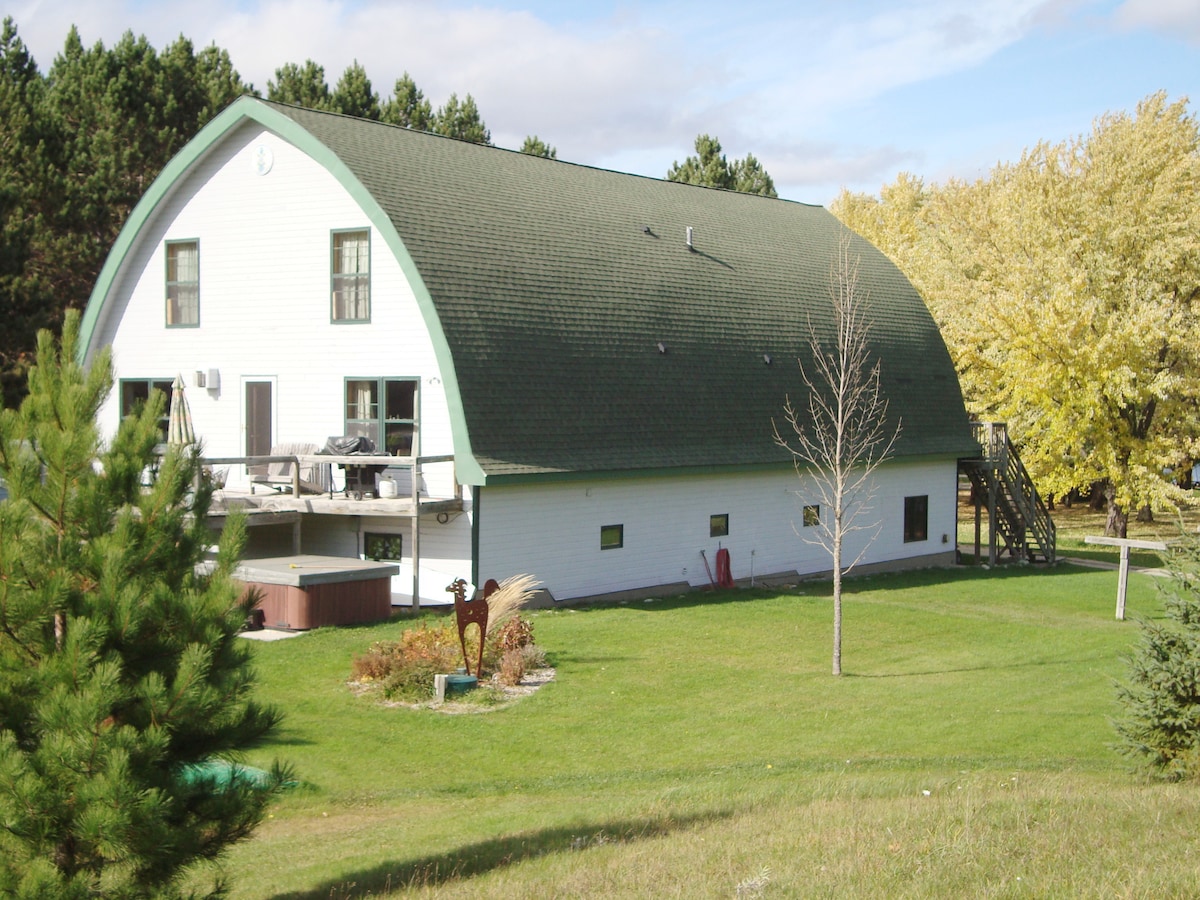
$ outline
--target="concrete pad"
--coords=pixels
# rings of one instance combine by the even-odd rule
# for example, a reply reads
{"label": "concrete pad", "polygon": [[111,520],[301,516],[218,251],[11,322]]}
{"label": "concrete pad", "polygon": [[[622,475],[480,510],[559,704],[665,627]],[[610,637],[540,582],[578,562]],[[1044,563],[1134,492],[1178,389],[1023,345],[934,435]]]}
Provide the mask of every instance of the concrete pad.
{"label": "concrete pad", "polygon": [[241,631],[238,636],[254,640],[263,641],[276,641],[300,636],[303,632],[264,628],[256,631]]}

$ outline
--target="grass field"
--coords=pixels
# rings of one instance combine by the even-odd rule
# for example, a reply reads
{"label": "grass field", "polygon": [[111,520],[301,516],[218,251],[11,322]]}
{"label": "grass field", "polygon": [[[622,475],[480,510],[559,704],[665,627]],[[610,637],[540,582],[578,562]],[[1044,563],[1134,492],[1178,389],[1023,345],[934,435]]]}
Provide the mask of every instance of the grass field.
{"label": "grass field", "polygon": [[[353,655],[413,624],[404,620],[365,628],[328,629],[255,648],[264,694],[288,713],[278,741],[248,761],[261,764],[276,756],[294,764],[302,785],[280,801],[253,841],[236,848],[226,865],[237,898],[456,897],[1192,897],[1200,895],[1200,849],[1194,836],[1200,799],[1193,786],[1152,783],[1113,751],[1114,682],[1137,635],[1136,624],[1113,620],[1115,574],[1060,566],[1047,572],[1033,569],[931,571],[851,580],[845,607],[844,678],[830,677],[830,585],[816,582],[777,592],[730,591],[593,609],[557,609],[534,614],[536,634],[558,671],[555,681],[508,709],[464,716],[383,706],[351,693],[346,684]],[[1135,575],[1130,584],[1130,613],[1157,614],[1152,579]]]}

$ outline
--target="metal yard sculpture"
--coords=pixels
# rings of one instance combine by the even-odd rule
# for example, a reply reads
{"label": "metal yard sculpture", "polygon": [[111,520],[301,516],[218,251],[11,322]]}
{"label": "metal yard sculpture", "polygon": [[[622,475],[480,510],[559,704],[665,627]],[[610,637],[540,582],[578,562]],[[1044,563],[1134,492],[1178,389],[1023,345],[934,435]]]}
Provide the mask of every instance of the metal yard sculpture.
{"label": "metal yard sculpture", "polygon": [[479,648],[475,674],[477,678],[481,675],[484,646],[487,630],[489,610],[486,598],[481,596],[471,601],[465,600],[467,582],[460,577],[446,587],[446,591],[452,593],[455,598],[454,604],[458,629],[465,667],[468,675],[472,674],[465,641],[466,628],[472,623],[477,624],[479,629]]}

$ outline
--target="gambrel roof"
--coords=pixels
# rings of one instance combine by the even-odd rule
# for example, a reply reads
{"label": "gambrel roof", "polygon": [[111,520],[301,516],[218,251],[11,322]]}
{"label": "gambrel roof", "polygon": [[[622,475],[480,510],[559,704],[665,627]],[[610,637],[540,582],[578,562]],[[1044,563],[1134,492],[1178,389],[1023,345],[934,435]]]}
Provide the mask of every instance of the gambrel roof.
{"label": "gambrel roof", "polygon": [[[145,219],[198,157],[247,120],[254,120],[323,163],[359,202],[414,287],[442,366],[451,412],[459,477],[470,484],[524,476],[777,465],[791,460],[772,440],[772,418],[781,422],[785,397],[803,392],[796,361],[808,358],[808,322],[831,334],[830,269],[844,227],[820,207],[633,176],[440,137],[364,120],[245,97],[225,109],[171,162],[132,215],[107,263],[84,321],[84,338],[89,336],[115,273]],[[860,258],[860,287],[869,291],[872,334],[891,414],[904,420],[897,457],[965,455],[973,446],[956,374],[937,328],[919,295],[895,266],[867,242],[854,235],[852,253]]]}

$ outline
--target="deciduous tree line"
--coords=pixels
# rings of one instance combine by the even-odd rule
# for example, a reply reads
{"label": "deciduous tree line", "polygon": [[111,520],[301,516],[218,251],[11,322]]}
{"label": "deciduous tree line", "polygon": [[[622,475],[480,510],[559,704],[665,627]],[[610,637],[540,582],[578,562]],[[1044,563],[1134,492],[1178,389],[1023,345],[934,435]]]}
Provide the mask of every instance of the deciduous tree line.
{"label": "deciduous tree line", "polygon": [[1170,102],[1163,92],[1140,101],[1134,113],[1109,113],[1096,120],[1090,133],[1059,143],[1043,142],[977,180],[930,184],[904,173],[874,196],[842,192],[831,209],[842,221],[888,253],[925,297],[950,347],[970,409],[981,418],[1008,421],[1028,469],[1043,492],[1058,497],[1099,486],[1107,500],[1109,532],[1124,536],[1130,510],[1168,508],[1187,496],[1180,486],[1200,451],[1200,131],[1185,99]]}

